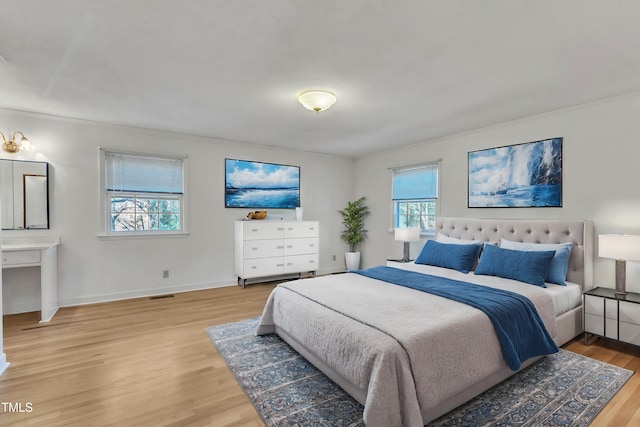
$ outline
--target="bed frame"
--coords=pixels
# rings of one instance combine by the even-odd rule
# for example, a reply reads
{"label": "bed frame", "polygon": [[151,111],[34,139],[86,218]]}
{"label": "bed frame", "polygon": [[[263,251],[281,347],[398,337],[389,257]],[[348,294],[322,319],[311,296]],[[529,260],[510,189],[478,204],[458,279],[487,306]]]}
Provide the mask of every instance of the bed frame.
{"label": "bed frame", "polygon": [[[572,251],[570,256],[567,280],[581,285],[584,291],[593,288],[593,225],[590,221],[542,220],[513,220],[440,217],[436,219],[436,232],[452,237],[483,242],[498,242],[502,238],[515,241],[535,243],[573,243]],[[424,423],[433,420],[457,407],[516,373],[506,367],[499,371],[443,402],[423,415]],[[276,332],[297,351],[363,405],[366,397],[363,392],[352,385],[338,373],[308,351],[294,338],[276,326]],[[558,334],[554,339],[558,346],[562,345],[582,333],[582,307],[578,307],[557,317]],[[521,370],[533,363],[540,358],[533,358],[523,363]]]}
{"label": "bed frame", "polygon": [[[436,218],[435,232],[451,237],[486,242],[499,242],[501,238],[514,241],[530,243],[548,243],[552,244],[569,242],[573,243],[567,275],[567,280],[582,286],[583,292],[593,288],[593,225],[591,221],[575,220],[516,220],[494,219],[480,219],[445,217]],[[561,346],[582,333],[583,329],[582,305],[562,315],[557,318],[558,334],[554,339],[557,345]]]}

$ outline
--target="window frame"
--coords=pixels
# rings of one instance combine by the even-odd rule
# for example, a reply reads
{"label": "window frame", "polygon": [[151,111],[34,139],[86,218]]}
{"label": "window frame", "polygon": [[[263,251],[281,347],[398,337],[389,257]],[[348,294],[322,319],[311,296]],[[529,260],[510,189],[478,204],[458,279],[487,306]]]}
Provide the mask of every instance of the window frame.
{"label": "window frame", "polygon": [[[419,216],[433,217],[434,228],[421,228],[420,235],[430,236],[435,235],[435,218],[440,215],[441,181],[442,164],[441,159],[434,161],[390,168],[390,212],[390,220],[391,226],[389,230],[391,233],[397,228],[406,228],[406,226],[401,226],[400,222],[399,205],[403,203],[419,203],[423,202],[430,203],[435,203],[435,207],[433,215],[421,212]],[[437,173],[436,197],[420,198],[401,200],[393,200],[394,178],[397,172],[430,167],[436,166]]]}
{"label": "window frame", "polygon": [[[107,238],[114,237],[119,239],[130,237],[138,238],[159,237],[166,237],[188,235],[187,196],[188,156],[183,155],[134,152],[117,149],[111,149],[100,147],[100,207],[101,229],[99,236]],[[107,187],[106,169],[107,163],[106,153],[110,153],[126,155],[162,159],[173,159],[182,161],[182,193],[160,192],[116,191],[108,190]],[[177,230],[151,230],[119,231],[111,230],[111,200],[112,196],[117,194],[122,195],[134,195],[139,198],[161,198],[165,197],[178,199],[180,205],[179,216],[179,226]]]}

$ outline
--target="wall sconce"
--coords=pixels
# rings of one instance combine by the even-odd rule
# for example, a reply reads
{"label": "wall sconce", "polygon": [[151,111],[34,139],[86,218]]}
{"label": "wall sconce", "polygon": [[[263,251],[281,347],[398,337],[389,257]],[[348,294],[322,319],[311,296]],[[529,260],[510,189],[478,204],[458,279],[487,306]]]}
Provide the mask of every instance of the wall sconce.
{"label": "wall sconce", "polygon": [[410,262],[410,251],[409,242],[416,241],[420,241],[420,228],[395,228],[395,240],[404,242],[403,251],[403,257],[401,262]]}
{"label": "wall sconce", "polygon": [[325,110],[331,107],[336,101],[336,95],[326,90],[312,90],[303,92],[298,96],[298,101],[306,108],[317,113]]}
{"label": "wall sconce", "polygon": [[[11,140],[7,141],[4,134],[1,131],[0,134],[2,137],[2,150],[13,155],[21,150],[29,151],[33,148],[30,142],[24,135],[21,131],[18,131],[13,133]],[[18,135],[20,139],[16,139]]]}
{"label": "wall sconce", "polygon": [[626,289],[626,261],[640,261],[640,236],[636,235],[608,234],[599,235],[599,257],[616,259],[616,268],[615,295],[622,297],[627,294]]}

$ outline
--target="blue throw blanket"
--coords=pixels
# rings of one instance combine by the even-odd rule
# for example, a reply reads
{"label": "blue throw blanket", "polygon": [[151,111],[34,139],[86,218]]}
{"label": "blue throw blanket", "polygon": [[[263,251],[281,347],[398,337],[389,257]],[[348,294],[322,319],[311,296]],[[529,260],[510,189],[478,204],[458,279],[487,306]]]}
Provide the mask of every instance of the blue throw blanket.
{"label": "blue throw blanket", "polygon": [[546,329],[533,304],[528,298],[513,292],[477,285],[461,281],[389,267],[381,266],[363,270],[349,271],[361,275],[437,295],[472,306],[482,311],[490,318],[502,348],[503,355],[511,370],[517,371],[523,362],[532,357],[558,352],[558,348]]}

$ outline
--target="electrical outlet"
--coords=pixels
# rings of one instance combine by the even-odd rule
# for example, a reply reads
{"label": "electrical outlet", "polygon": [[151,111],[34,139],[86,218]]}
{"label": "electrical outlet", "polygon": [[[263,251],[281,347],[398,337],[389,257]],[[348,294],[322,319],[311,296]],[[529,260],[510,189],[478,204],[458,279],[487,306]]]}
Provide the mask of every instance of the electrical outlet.
{"label": "electrical outlet", "polygon": [[165,278],[169,278],[169,270],[163,270],[162,273],[162,277]]}

